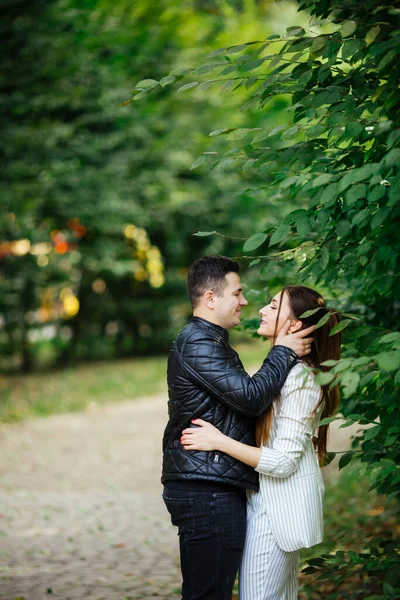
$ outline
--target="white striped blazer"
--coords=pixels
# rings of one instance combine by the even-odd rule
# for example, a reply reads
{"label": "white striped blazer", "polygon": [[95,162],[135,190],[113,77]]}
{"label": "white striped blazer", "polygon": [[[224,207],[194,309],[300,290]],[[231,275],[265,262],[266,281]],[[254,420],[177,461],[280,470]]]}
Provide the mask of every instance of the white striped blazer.
{"label": "white striped blazer", "polygon": [[260,493],[264,497],[273,535],[279,547],[285,551],[292,551],[305,547],[310,547],[321,542],[323,538],[323,517],[322,508],[324,488],[322,477],[312,439],[319,423],[322,405],[315,411],[321,397],[321,387],[315,383],[315,377],[304,363],[298,363],[291,371],[282,389],[280,398],[274,402],[274,416],[270,437],[266,446],[263,446],[259,462],[256,469],[260,474]]}

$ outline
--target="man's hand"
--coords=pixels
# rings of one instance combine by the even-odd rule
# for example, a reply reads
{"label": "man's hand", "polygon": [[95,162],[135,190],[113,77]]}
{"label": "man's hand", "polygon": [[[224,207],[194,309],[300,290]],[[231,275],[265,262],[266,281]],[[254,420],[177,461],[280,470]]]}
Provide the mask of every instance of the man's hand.
{"label": "man's hand", "polygon": [[277,337],[274,345],[281,345],[290,348],[300,357],[304,356],[310,353],[311,349],[311,345],[314,340],[312,337],[306,337],[309,335],[316,329],[315,325],[292,334],[288,332],[290,325],[290,320],[288,320],[282,328]]}

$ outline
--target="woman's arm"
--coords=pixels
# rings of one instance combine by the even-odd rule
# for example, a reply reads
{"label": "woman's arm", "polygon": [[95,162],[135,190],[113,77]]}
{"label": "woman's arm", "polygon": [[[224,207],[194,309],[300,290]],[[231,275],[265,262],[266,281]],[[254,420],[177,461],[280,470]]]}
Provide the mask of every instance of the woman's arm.
{"label": "woman's arm", "polygon": [[186,429],[182,432],[181,443],[185,450],[199,450],[206,451],[217,450],[225,453],[254,468],[258,465],[261,453],[260,448],[247,445],[232,439],[225,435],[211,424],[200,419],[191,421],[199,427]]}
{"label": "woman's arm", "polygon": [[273,440],[272,447],[262,447],[259,461],[256,470],[260,473],[277,478],[285,478],[296,472],[301,458],[307,446],[312,440],[316,424],[311,417],[320,400],[321,390],[320,386],[316,384],[313,374],[307,374],[306,379],[301,382],[302,376],[300,369],[298,373],[293,373],[282,392],[282,402],[279,414],[276,418],[275,425],[275,435]]}
{"label": "woman's arm", "polygon": [[263,446],[260,448],[247,445],[232,439],[220,432],[217,428],[201,419],[191,421],[200,427],[185,429],[182,435],[181,442],[186,450],[198,450],[207,451],[216,450],[221,451],[254,468],[259,472],[271,477],[282,478],[290,476],[297,470],[299,462],[309,441],[312,440],[313,430],[310,420],[310,415],[320,401],[321,388],[315,382],[313,376],[309,375],[305,381],[298,377],[293,377],[288,381],[282,402],[280,412],[276,422],[276,432],[272,447]]}

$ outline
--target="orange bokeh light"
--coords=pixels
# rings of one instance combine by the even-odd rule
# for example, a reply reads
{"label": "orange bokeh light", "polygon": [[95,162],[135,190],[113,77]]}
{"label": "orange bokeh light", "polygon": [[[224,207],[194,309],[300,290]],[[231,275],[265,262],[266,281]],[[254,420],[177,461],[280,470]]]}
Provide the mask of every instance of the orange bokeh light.
{"label": "orange bokeh light", "polygon": [[65,254],[68,250],[68,243],[64,241],[59,241],[61,242],[57,242],[55,246],[55,251],[59,254]]}

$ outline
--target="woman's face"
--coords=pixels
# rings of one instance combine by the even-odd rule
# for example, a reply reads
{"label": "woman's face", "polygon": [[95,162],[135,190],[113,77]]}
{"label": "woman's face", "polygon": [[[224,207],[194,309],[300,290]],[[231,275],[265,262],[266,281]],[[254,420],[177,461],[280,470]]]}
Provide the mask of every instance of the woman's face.
{"label": "woman's face", "polygon": [[[285,323],[291,316],[291,310],[287,293],[282,294],[282,292],[278,292],[274,297],[269,304],[263,307],[259,312],[262,319],[257,332],[261,336],[265,337],[272,341],[273,340],[276,328],[276,334],[278,334],[280,330]],[[278,325],[276,325],[278,315],[279,305],[281,301],[281,296],[282,300]]]}

